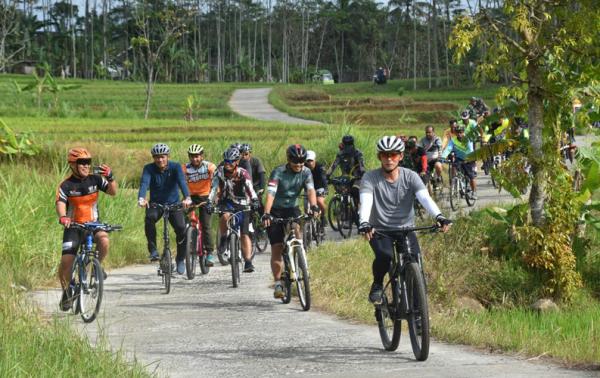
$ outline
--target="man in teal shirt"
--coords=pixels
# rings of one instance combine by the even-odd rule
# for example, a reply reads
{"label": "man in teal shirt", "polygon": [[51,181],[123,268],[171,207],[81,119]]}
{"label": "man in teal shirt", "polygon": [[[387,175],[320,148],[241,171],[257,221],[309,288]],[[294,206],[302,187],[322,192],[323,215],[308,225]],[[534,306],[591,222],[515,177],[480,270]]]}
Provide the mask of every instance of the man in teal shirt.
{"label": "man in teal shirt", "polygon": [[467,155],[473,152],[473,142],[465,136],[465,129],[461,126],[456,127],[457,136],[452,138],[443,152],[441,157],[446,158],[452,154],[455,160],[455,166],[462,170],[463,173],[470,179],[471,193],[471,199],[477,199],[476,190],[476,184],[475,179],[476,175],[475,166],[475,162],[470,162],[466,161]]}

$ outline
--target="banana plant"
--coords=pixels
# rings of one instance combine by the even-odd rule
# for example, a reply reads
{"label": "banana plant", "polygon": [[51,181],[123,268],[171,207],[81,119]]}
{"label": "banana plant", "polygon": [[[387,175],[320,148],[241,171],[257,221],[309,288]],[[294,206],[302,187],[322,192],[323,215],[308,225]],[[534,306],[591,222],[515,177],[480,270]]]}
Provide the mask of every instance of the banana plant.
{"label": "banana plant", "polygon": [[2,120],[0,120],[0,156],[3,155],[11,156],[21,154],[32,156],[36,155],[40,151],[39,147],[35,144],[27,133],[16,133]]}
{"label": "banana plant", "polygon": [[58,104],[59,94],[65,91],[81,88],[81,85],[73,84],[58,84],[54,78],[50,73],[50,67],[46,65],[42,67],[44,71],[44,75],[39,75],[35,69],[33,73],[34,81],[31,82],[21,87],[17,82],[13,80],[13,85],[17,93],[26,92],[32,92],[35,94],[37,101],[38,109],[40,109],[42,104],[42,98],[44,93],[51,93],[53,96],[53,104],[55,109]]}

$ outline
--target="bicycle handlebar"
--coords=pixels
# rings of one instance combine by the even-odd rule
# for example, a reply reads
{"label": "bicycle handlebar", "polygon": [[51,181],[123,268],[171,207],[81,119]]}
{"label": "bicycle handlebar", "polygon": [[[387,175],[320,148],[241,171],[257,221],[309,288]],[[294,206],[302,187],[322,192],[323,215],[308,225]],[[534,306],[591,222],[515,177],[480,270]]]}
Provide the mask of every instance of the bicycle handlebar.
{"label": "bicycle handlebar", "polygon": [[108,232],[116,231],[120,231],[124,228],[120,225],[111,225],[106,223],[94,222],[78,223],[74,222],[70,224],[70,228],[71,227],[83,230],[94,231],[98,231],[96,230]]}
{"label": "bicycle handlebar", "polygon": [[374,233],[381,236],[393,238],[397,236],[404,236],[406,233],[413,232],[427,231],[434,232],[438,231],[441,227],[436,224],[430,226],[410,227],[403,227],[399,229],[393,230],[381,231],[374,229]]}
{"label": "bicycle handlebar", "polygon": [[272,218],[271,222],[274,223],[279,224],[283,224],[296,222],[302,220],[311,218],[311,216],[306,214],[304,214],[297,217],[279,218]]}
{"label": "bicycle handlebar", "polygon": [[183,209],[184,207],[183,203],[179,202],[177,203],[172,204],[168,204],[150,203],[148,206],[151,208],[156,208],[161,209],[167,211],[175,211]]}

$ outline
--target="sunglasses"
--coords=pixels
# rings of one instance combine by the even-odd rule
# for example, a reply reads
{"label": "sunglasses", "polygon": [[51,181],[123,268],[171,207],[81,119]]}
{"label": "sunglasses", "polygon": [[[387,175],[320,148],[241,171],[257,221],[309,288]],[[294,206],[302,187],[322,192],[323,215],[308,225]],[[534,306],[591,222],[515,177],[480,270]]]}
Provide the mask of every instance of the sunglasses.
{"label": "sunglasses", "polygon": [[290,163],[295,164],[303,164],[305,163],[305,159],[301,158],[291,158],[289,159]]}
{"label": "sunglasses", "polygon": [[383,158],[390,158],[395,159],[399,157],[400,155],[400,153],[398,152],[380,152],[380,156]]}
{"label": "sunglasses", "polygon": [[90,159],[78,159],[76,162],[77,165],[91,165],[92,160]]}
{"label": "sunglasses", "polygon": [[234,164],[238,161],[236,160],[231,160],[225,159],[224,162],[224,164]]}

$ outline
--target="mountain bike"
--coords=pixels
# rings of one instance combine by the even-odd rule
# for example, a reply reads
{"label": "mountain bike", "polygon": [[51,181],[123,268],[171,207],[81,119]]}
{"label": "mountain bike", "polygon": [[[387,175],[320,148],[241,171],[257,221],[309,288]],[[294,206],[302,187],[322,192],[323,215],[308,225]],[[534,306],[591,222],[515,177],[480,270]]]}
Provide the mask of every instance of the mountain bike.
{"label": "mountain bike", "polygon": [[69,297],[73,301],[72,310],[75,314],[79,313],[83,321],[87,323],[91,322],[96,318],[101,306],[103,295],[103,288],[104,274],[98,256],[98,252],[94,246],[94,233],[98,231],[103,231],[108,233],[122,230],[121,225],[112,225],[96,222],[81,223],[71,223],[70,227],[82,230],[85,242],[80,245],[79,250],[74,261],[71,272],[71,279],[69,283]]}
{"label": "mountain bike", "polygon": [[[347,238],[351,236],[353,226],[357,215],[356,212],[356,207],[351,194],[352,183],[355,182],[353,178],[346,176],[339,176],[341,177],[332,178],[330,182],[334,185],[335,193],[328,206],[328,219],[330,224],[334,230],[339,231],[343,238]],[[334,220],[336,225],[334,228]]]}
{"label": "mountain bike", "polygon": [[206,205],[206,201],[189,207],[189,222],[186,226],[186,255],[185,257],[187,278],[190,280],[194,278],[196,273],[196,261],[199,261],[200,269],[202,274],[209,274],[210,268],[207,264],[207,257],[208,255],[204,248],[203,244],[202,223],[195,210],[200,208]]}
{"label": "mountain bike", "polygon": [[432,198],[436,200],[440,198],[442,194],[443,190],[443,180],[442,176],[438,176],[433,166],[427,170],[426,186]]}
{"label": "mountain bike", "polygon": [[243,269],[242,264],[244,261],[241,250],[240,241],[241,234],[240,229],[244,216],[249,216],[250,206],[237,206],[235,210],[222,207],[218,207],[215,212],[220,215],[227,213],[232,214],[227,221],[226,241],[226,250],[222,252],[223,258],[228,258],[228,262],[231,267],[232,281],[233,287],[238,288],[240,281],[240,271]]}
{"label": "mountain bike", "polygon": [[464,198],[468,206],[474,206],[476,200],[472,196],[472,192],[470,184],[470,180],[468,176],[464,174],[463,170],[459,163],[452,157],[451,160],[447,161],[449,168],[449,201],[453,211],[457,211],[459,208],[459,204],[460,198]]}
{"label": "mountain bike", "polygon": [[159,265],[157,269],[158,274],[162,279],[162,283],[165,288],[165,295],[170,293],[172,275],[174,268],[171,252],[169,244],[170,242],[168,226],[169,213],[181,210],[183,209],[183,203],[167,204],[150,203],[148,207],[162,209],[163,227],[163,252],[159,262]]}
{"label": "mountain bike", "polygon": [[302,240],[296,237],[295,229],[294,225],[298,225],[311,216],[302,215],[298,217],[286,218],[274,218],[271,222],[284,225],[285,243],[282,255],[284,263],[284,271],[282,272],[281,279],[284,284],[284,296],[281,301],[286,304],[290,303],[292,295],[292,283],[296,281],[297,294],[299,298],[301,306],[304,311],[308,311],[311,305],[310,282],[310,278],[308,268],[308,262],[306,258],[306,252]]}
{"label": "mountain bike", "polygon": [[261,214],[257,211],[253,211],[251,215],[252,233],[251,232],[253,249],[254,254],[261,253],[265,251],[268,245],[269,240],[268,239],[267,231],[263,224],[261,220]]}
{"label": "mountain bike", "polygon": [[402,320],[407,320],[412,349],[416,359],[423,362],[429,357],[430,331],[426,283],[423,271],[421,254],[412,253],[407,233],[418,231],[437,231],[438,225],[424,227],[408,227],[392,231],[381,231],[375,230],[375,237],[393,238],[394,251],[392,261],[388,275],[388,280],[385,284],[381,304],[375,306],[375,315],[378,325],[380,335],[384,348],[389,351],[397,350],[401,336]]}
{"label": "mountain bike", "polygon": [[[311,216],[304,222],[302,226],[303,236],[303,241],[306,252],[312,248],[313,241],[316,246],[318,246],[324,241],[325,235],[322,222],[323,217],[315,218]],[[304,196],[304,213],[309,214],[310,212],[308,199],[306,193]]]}

